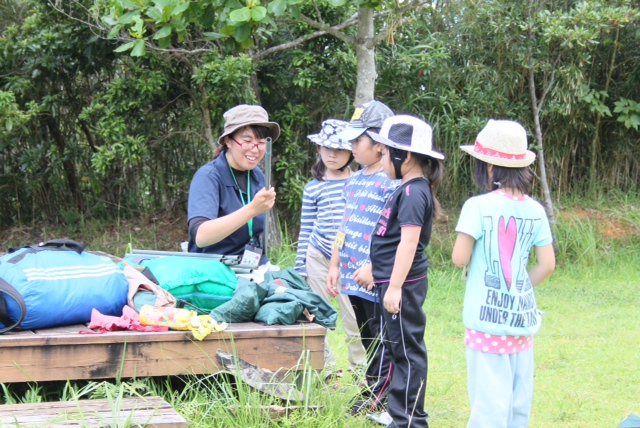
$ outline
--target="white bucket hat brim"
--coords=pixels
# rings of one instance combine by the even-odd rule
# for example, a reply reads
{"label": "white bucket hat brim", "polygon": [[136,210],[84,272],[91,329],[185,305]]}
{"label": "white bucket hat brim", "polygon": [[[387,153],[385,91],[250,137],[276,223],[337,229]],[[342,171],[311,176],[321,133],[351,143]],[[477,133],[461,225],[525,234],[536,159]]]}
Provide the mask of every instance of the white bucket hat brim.
{"label": "white bucket hat brim", "polygon": [[397,115],[385,119],[379,134],[371,133],[370,135],[372,139],[382,144],[402,150],[425,155],[441,160],[445,160],[445,156],[441,153],[432,149],[432,129],[429,124],[416,117],[408,115]]}

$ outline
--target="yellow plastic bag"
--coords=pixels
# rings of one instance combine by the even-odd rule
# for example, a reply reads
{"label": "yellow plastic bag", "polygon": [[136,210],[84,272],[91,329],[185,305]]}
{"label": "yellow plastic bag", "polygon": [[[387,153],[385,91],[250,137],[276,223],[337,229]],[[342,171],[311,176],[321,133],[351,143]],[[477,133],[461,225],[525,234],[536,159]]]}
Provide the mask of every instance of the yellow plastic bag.
{"label": "yellow plastic bag", "polygon": [[197,315],[196,312],[181,308],[159,307],[144,305],[140,311],[140,324],[147,326],[165,326],[173,330],[190,330],[196,339],[202,340],[213,331],[223,331],[227,328],[227,323],[218,323],[208,315]]}

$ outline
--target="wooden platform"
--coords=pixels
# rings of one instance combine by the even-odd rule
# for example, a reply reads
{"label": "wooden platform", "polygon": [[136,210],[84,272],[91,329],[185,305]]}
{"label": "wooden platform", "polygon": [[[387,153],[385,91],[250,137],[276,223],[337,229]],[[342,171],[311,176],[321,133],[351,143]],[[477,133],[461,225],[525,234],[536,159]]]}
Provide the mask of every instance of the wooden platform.
{"label": "wooden platform", "polygon": [[81,400],[77,401],[6,405],[0,406],[0,427],[45,427],[50,428],[67,427],[110,427],[138,426],[164,428],[187,428],[187,421],[180,415],[165,401],[159,397],[142,397],[140,398],[127,398],[112,402],[106,399],[94,400]]}
{"label": "wooden platform", "polygon": [[218,350],[233,354],[258,367],[274,371],[296,368],[303,354],[309,354],[309,366],[320,371],[324,365],[323,349],[326,328],[314,323],[298,324],[290,326],[267,326],[256,323],[230,324],[226,331],[212,334],[202,341],[195,340],[189,332],[174,331],[148,333],[124,331],[101,334],[79,334],[78,331],[91,331],[82,325],[59,328],[11,333],[0,335],[0,383],[88,379],[122,378],[215,373],[221,369],[214,356]]}

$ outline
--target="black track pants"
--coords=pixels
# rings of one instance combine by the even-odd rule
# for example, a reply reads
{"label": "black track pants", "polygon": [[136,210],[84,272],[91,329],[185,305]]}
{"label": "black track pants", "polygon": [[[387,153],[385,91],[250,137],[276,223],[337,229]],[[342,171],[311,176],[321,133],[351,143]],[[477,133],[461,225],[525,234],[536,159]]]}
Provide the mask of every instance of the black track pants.
{"label": "black track pants", "polygon": [[[393,369],[390,387],[388,393],[388,401],[387,410],[393,419],[391,427],[406,428],[423,428],[428,427],[427,414],[424,409],[425,393],[428,367],[427,354],[424,338],[426,323],[426,316],[422,308],[427,295],[428,281],[426,277],[415,281],[408,281],[403,285],[400,312],[394,316],[383,308],[382,312],[385,325],[383,330],[384,346],[390,352]],[[389,284],[385,283],[381,285],[381,297],[383,302]]]}

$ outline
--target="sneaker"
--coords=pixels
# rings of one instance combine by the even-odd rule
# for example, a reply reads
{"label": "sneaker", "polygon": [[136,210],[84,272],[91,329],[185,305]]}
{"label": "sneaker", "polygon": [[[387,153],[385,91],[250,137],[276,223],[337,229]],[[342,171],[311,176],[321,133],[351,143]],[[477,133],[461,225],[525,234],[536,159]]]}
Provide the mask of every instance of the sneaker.
{"label": "sneaker", "polygon": [[388,412],[384,411],[385,412],[367,414],[366,418],[381,425],[385,426],[389,426],[393,421],[392,417],[390,416]]}
{"label": "sneaker", "polygon": [[368,414],[374,412],[382,412],[384,408],[371,397],[359,397],[355,402],[350,409],[350,413],[352,416],[356,416],[360,414]]}

